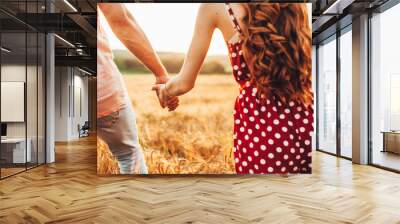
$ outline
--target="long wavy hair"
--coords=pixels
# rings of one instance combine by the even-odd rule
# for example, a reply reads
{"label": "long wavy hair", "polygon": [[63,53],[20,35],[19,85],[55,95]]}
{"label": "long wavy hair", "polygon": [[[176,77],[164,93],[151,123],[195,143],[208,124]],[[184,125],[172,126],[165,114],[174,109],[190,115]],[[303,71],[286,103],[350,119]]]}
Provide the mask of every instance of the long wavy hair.
{"label": "long wavy hair", "polygon": [[311,33],[306,4],[290,3],[285,4],[279,3],[250,3],[244,5],[247,12],[243,20],[245,26],[243,30],[243,55],[249,67],[251,76],[251,82],[257,87],[258,91],[259,97],[276,97],[283,102],[287,103],[291,101],[302,103],[307,106],[311,105],[313,101],[311,65]]}

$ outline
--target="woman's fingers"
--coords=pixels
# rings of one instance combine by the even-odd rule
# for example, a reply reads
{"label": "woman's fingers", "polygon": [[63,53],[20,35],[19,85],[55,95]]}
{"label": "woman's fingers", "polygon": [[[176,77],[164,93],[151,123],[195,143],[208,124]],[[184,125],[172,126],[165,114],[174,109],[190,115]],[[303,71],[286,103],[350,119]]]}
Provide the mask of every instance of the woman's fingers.
{"label": "woman's fingers", "polygon": [[170,111],[174,111],[178,106],[179,105],[176,105],[172,107],[168,107],[169,112]]}
{"label": "woman's fingers", "polygon": [[175,105],[168,105],[169,112],[170,111],[171,111],[175,110],[178,106],[178,104],[173,104]]}
{"label": "woman's fingers", "polygon": [[170,108],[175,108],[180,104],[177,102],[172,102],[174,103],[168,104],[169,109]]}
{"label": "woman's fingers", "polygon": [[174,104],[179,103],[179,99],[176,97],[172,97],[174,98],[170,98],[168,101],[168,104]]}
{"label": "woman's fingers", "polygon": [[179,99],[176,97],[171,97],[167,99],[167,104],[169,105],[170,104],[174,104],[179,102]]}

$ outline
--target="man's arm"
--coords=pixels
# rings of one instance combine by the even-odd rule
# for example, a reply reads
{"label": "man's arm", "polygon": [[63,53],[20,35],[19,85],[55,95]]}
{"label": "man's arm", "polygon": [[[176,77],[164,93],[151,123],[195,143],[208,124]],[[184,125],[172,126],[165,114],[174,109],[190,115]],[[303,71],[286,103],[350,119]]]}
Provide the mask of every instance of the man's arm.
{"label": "man's arm", "polygon": [[118,4],[113,3],[112,5],[103,3],[98,5],[99,6],[114,33],[125,46],[148,68],[153,72],[156,77],[158,83],[163,83],[168,80],[167,76],[167,72],[160,60],[158,56],[155,52],[146,36],[133,17],[127,9],[122,3]]}

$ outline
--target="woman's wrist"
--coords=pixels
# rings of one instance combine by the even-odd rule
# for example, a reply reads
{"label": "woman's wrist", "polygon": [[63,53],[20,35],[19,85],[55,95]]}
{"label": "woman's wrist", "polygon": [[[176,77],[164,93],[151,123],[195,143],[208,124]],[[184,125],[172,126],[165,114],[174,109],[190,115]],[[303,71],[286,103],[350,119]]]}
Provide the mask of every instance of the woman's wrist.
{"label": "woman's wrist", "polygon": [[170,94],[168,90],[168,86],[166,82],[164,85],[164,95],[168,98],[172,97],[174,96]]}

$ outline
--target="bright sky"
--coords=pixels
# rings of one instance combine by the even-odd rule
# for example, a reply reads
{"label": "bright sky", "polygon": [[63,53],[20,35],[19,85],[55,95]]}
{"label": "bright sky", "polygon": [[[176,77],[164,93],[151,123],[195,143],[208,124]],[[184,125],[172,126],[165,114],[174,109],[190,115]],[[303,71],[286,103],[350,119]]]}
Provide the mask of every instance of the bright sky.
{"label": "bright sky", "polygon": [[[146,34],[156,51],[163,52],[177,52],[186,53],[190,44],[194,28],[197,12],[200,4],[190,3],[170,3],[166,4],[154,3],[130,3],[125,4],[131,12]],[[227,54],[226,46],[222,34],[217,30],[214,34],[208,54]],[[105,29],[109,35],[109,39],[112,49],[126,49],[122,43],[115,37],[110,28],[106,26]]]}
{"label": "bright sky", "polygon": [[[130,3],[126,3],[127,8],[129,9],[146,34],[156,51],[161,52],[175,52],[186,53],[190,44],[194,28],[197,12],[200,4],[196,3]],[[223,54],[227,54],[228,52],[222,35],[218,29],[214,33],[208,55]],[[112,49],[126,49],[122,43],[115,36],[107,24],[104,29],[109,35],[109,39]],[[311,4],[307,4],[310,10]]]}

